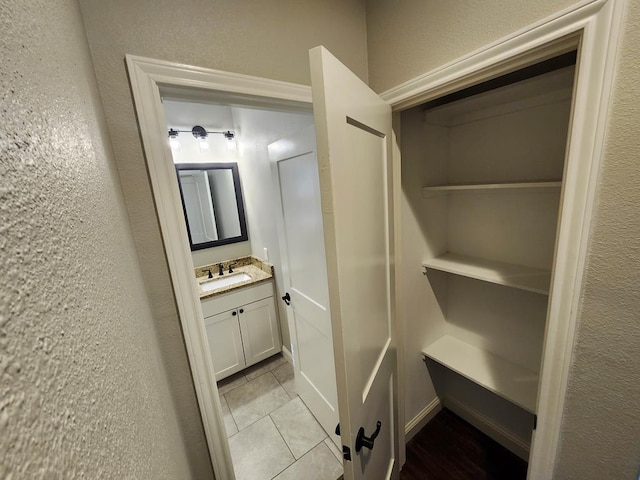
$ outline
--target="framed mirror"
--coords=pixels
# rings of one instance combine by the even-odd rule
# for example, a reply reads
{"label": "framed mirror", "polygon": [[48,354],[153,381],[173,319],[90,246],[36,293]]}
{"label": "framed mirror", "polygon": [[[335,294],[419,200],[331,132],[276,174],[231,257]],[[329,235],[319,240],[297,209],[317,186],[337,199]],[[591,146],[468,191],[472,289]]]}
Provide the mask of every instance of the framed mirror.
{"label": "framed mirror", "polygon": [[191,250],[197,250],[244,241],[248,240],[243,200],[237,163],[185,163],[175,165]]}

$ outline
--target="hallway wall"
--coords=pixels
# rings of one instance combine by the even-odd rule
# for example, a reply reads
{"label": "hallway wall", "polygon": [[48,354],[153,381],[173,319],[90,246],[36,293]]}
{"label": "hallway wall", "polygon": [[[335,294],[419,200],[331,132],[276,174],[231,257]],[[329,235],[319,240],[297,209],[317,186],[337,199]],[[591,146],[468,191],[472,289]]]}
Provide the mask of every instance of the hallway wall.
{"label": "hallway wall", "polygon": [[[618,61],[604,157],[601,169],[577,334],[564,413],[559,455],[556,467],[556,479],[636,478],[638,474],[638,452],[640,448],[640,410],[636,407],[640,394],[640,325],[637,318],[640,307],[640,223],[637,216],[640,205],[640,171],[637,160],[640,156],[640,142],[637,133],[640,122],[640,67],[637,60],[640,41],[640,2],[628,1],[623,31],[622,49]],[[374,89],[380,92],[457,58],[573,4],[572,0],[534,0],[469,2],[460,0],[446,2],[411,0],[398,3],[381,0],[367,0],[367,17],[370,81]],[[416,413],[407,411],[407,422]],[[421,380],[407,378],[407,384]]]}
{"label": "hallway wall", "polygon": [[284,0],[276,2],[228,2],[220,0],[111,0],[79,0],[121,182],[156,327],[174,401],[180,416],[179,422],[185,433],[190,463],[196,472],[209,468],[205,440],[191,378],[145,163],[124,62],[125,53],[299,83],[309,82],[308,49],[323,43],[363,78],[367,78],[367,61],[364,0]]}
{"label": "hallway wall", "polygon": [[191,479],[189,461],[166,375],[114,161],[79,8],[75,0],[1,0],[0,5],[0,48],[3,52],[0,67],[0,381],[0,478]]}

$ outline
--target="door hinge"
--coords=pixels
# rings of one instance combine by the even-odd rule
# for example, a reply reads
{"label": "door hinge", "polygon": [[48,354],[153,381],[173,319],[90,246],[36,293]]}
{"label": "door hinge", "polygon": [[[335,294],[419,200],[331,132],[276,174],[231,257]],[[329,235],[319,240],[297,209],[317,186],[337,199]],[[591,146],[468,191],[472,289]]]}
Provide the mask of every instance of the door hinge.
{"label": "door hinge", "polygon": [[343,458],[346,460],[351,461],[351,451],[349,446],[344,445],[342,446],[343,454]]}
{"label": "door hinge", "polygon": [[537,428],[537,414],[534,414],[533,423],[533,430],[536,430]]}

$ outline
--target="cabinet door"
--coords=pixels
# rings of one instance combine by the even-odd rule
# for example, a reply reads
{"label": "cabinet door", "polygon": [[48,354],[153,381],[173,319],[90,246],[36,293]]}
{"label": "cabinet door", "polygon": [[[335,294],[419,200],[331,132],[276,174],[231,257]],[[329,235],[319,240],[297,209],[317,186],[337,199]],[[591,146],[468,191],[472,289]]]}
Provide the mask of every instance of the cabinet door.
{"label": "cabinet door", "polygon": [[233,310],[205,318],[205,323],[209,346],[216,375],[216,382],[243,369],[246,365],[237,311]]}
{"label": "cabinet door", "polygon": [[238,309],[240,320],[245,357],[247,366],[251,365],[271,356],[281,351],[281,342],[279,333],[274,301],[272,297],[248,304]]}

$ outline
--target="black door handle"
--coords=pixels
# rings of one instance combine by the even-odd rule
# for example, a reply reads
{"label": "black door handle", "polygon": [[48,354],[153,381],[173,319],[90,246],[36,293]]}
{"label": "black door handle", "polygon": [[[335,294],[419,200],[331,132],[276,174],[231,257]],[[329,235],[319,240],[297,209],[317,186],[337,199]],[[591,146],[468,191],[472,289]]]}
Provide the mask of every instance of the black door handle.
{"label": "black door handle", "polygon": [[244,309],[241,308],[239,311],[240,314],[244,313]]}
{"label": "black door handle", "polygon": [[291,298],[289,293],[287,292],[282,298],[282,300],[287,304],[285,305],[290,305]]}
{"label": "black door handle", "polygon": [[375,440],[379,433],[381,428],[381,423],[379,420],[377,423],[375,432],[373,433],[371,437],[366,437],[364,428],[361,426],[357,434],[355,446],[356,453],[360,452],[363,446],[371,450],[373,449]]}

